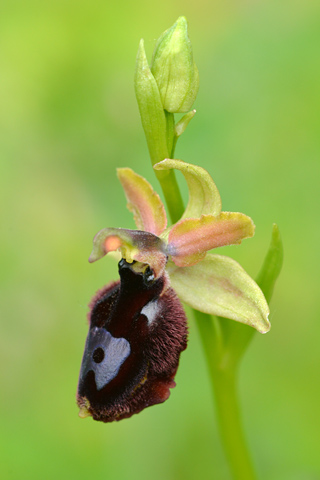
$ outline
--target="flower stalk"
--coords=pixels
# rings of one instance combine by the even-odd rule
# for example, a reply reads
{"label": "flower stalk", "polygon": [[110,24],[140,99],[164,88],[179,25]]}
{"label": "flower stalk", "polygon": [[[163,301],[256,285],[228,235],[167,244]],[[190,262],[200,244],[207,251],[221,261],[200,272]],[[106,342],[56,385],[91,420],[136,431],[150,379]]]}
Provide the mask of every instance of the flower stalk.
{"label": "flower stalk", "polygon": [[[242,425],[237,386],[237,366],[233,363],[223,362],[224,354],[224,349],[221,340],[221,324],[218,318],[213,319],[199,311],[194,311],[200,336],[204,349],[207,362],[216,409],[218,423],[221,439],[232,475],[235,480],[254,480],[256,477],[250,456]],[[244,329],[249,327],[240,326]]]}
{"label": "flower stalk", "polygon": [[[142,40],[140,43],[135,74],[135,89],[143,127],[152,164],[163,191],[172,222],[176,222],[181,218],[187,218],[189,213],[195,210],[197,199],[207,191],[203,186],[208,181],[204,176],[201,180],[202,184],[192,197],[189,184],[190,200],[185,213],[181,196],[172,168],[179,168],[174,157],[176,142],[194,116],[196,110],[191,110],[198,90],[199,82],[198,72],[193,59],[192,50],[187,33],[187,23],[185,17],[180,17],[176,23],[159,38],[155,48],[151,68],[149,67]],[[238,480],[254,480],[256,477],[243,431],[237,387],[239,366],[241,359],[253,336],[255,329],[229,319],[209,315],[198,310],[194,310],[200,336],[207,361],[215,402],[220,434],[233,479]],[[266,297],[270,300],[274,284],[280,272],[282,261],[282,246],[277,226],[274,224],[271,243],[265,262],[257,281]],[[187,112],[181,120],[175,124],[174,113]],[[214,199],[214,187],[210,186],[210,196]],[[182,170],[187,182],[188,173]]]}

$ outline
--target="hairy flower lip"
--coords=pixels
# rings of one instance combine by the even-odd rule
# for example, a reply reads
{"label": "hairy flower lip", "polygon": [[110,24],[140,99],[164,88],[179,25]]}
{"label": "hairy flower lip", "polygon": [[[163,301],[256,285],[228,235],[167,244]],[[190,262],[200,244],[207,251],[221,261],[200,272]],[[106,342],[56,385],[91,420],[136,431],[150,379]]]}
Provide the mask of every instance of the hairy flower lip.
{"label": "hairy flower lip", "polygon": [[[135,270],[135,265],[122,260],[119,264],[120,282],[112,282],[97,293],[90,304],[89,323],[89,330],[80,371],[77,395],[77,402],[80,408],[80,416],[84,418],[91,415],[94,420],[109,422],[131,417],[147,407],[164,402],[170,396],[170,389],[175,386],[174,379],[178,366],[181,352],[186,349],[188,332],[186,315],[179,299],[173,289],[168,286],[166,274],[156,280],[142,272]],[[94,359],[94,353],[98,347],[104,354],[101,361]]]}

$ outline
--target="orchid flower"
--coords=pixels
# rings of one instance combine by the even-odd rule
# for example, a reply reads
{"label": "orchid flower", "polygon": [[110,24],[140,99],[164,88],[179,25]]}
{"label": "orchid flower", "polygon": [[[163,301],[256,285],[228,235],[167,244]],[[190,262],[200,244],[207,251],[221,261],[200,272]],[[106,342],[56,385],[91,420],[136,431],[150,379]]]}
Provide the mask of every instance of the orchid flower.
{"label": "orchid flower", "polygon": [[130,263],[134,261],[150,267],[156,278],[167,275],[171,285],[182,301],[194,308],[203,312],[228,318],[251,326],[262,333],[269,332],[270,326],[268,318],[269,308],[262,292],[258,286],[237,262],[226,256],[208,253],[211,249],[228,245],[239,244],[243,239],[254,236],[254,225],[252,219],[242,213],[221,211],[221,200],[217,187],[206,170],[179,160],[166,159],[153,166],[157,170],[177,169],[181,171],[187,181],[189,192],[189,201],[181,220],[167,228],[167,220],[164,206],[159,196],[145,179],[128,168],[118,168],[118,176],[126,195],[129,210],[133,212],[135,222],[138,230],[131,230],[116,228],[105,228],[95,235],[93,249],[89,261],[94,262],[109,252],[119,250],[123,258]]}
{"label": "orchid flower", "polygon": [[137,229],[105,228],[94,237],[93,248],[89,261],[94,262],[110,252],[119,250],[122,258],[119,264],[120,282],[112,282],[97,293],[90,304],[89,321],[89,330],[80,372],[77,399],[81,417],[91,416],[96,420],[106,422],[127,418],[149,406],[163,402],[170,396],[170,389],[175,386],[174,378],[178,367],[180,355],[187,345],[187,321],[180,299],[199,311],[229,318],[252,326],[263,334],[271,328],[268,320],[269,308],[261,290],[237,262],[228,257],[206,253],[209,249],[232,244],[238,244],[245,238],[254,236],[254,225],[251,218],[241,213],[221,212],[221,199],[216,186],[206,170],[179,160],[166,159],[153,166],[158,170],[178,169],[183,173],[189,187],[189,202],[180,220],[169,228],[164,206],[159,196],[145,179],[129,168],[118,169],[118,175],[128,202],[128,207],[133,213]]}

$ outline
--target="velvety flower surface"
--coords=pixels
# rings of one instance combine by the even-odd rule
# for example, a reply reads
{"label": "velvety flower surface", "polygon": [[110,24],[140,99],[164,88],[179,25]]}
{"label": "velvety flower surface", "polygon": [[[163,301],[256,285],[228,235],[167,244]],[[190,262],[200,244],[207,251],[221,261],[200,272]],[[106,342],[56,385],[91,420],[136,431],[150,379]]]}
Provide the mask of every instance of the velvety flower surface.
{"label": "velvety flower surface", "polygon": [[164,402],[170,395],[170,388],[175,386],[174,377],[178,366],[180,354],[187,346],[187,330],[185,313],[180,302],[164,275],[156,280],[148,268],[143,272],[135,271],[136,262],[130,264],[122,259],[119,264],[120,282],[112,283],[97,293],[90,304],[89,322],[90,326],[85,348],[80,374],[77,399],[81,417],[90,415],[96,420],[106,422],[127,418],[149,406]]}
{"label": "velvety flower surface", "polygon": [[179,169],[183,174],[189,187],[189,202],[183,215],[177,223],[168,228],[165,210],[160,198],[145,179],[128,168],[118,169],[118,176],[125,192],[129,208],[133,213],[137,230],[106,228],[97,233],[89,261],[94,262],[109,252],[119,250],[122,257],[119,266],[120,281],[103,288],[94,298],[90,306],[89,320],[90,326],[80,373],[77,399],[81,416],[91,415],[94,419],[108,422],[129,417],[147,407],[165,401],[174,385],[174,377],[178,366],[180,354],[186,347],[187,335],[186,317],[178,297],[186,303],[200,311],[229,318],[249,325],[264,333],[270,329],[268,305],[260,289],[239,264],[229,257],[207,253],[211,249],[226,245],[239,244],[243,239],[254,235],[254,224],[248,216],[235,212],[222,212],[220,195],[210,175],[202,168],[177,160],[166,159],[153,167],[159,170]]}

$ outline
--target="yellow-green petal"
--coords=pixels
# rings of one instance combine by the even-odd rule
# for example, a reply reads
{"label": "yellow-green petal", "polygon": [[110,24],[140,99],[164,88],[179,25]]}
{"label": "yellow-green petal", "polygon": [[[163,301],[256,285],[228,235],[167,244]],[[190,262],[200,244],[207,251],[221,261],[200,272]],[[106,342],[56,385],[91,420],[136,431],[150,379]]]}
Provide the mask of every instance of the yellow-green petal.
{"label": "yellow-green petal", "polygon": [[124,190],[128,202],[127,207],[133,213],[135,222],[138,229],[150,232],[158,236],[166,227],[167,223],[167,220],[164,206],[158,194],[154,191],[152,187],[146,179],[135,173],[131,168],[119,168],[117,171],[118,177]]}

